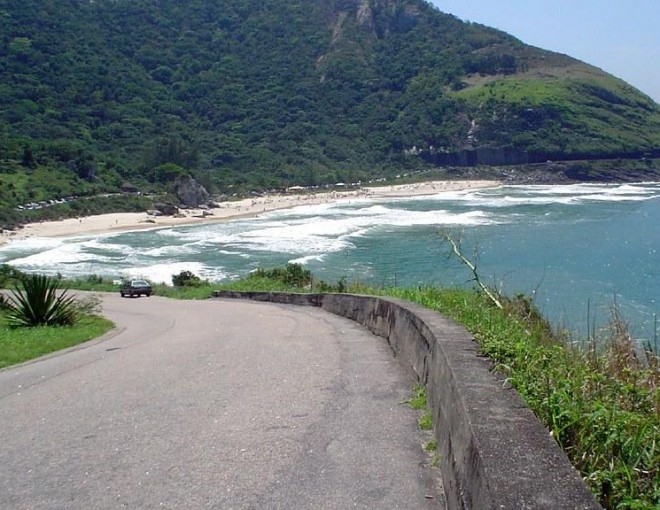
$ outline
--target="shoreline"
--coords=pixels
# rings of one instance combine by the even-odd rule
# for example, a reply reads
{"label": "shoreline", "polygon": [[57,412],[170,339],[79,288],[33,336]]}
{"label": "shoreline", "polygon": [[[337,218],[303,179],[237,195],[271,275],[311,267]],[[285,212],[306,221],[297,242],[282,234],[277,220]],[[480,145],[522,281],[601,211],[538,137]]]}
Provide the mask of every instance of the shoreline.
{"label": "shoreline", "polygon": [[182,216],[149,216],[146,212],[136,213],[110,213],[99,215],[28,224],[16,231],[3,231],[0,235],[0,246],[16,241],[34,238],[47,238],[76,237],[89,235],[161,229],[176,226],[191,226],[230,221],[250,217],[257,217],[261,213],[307,205],[330,204],[353,198],[400,198],[437,195],[444,192],[499,187],[502,183],[496,180],[450,180],[360,188],[356,190],[323,192],[310,194],[276,194],[219,203],[219,207],[207,210],[197,209],[181,209]]}

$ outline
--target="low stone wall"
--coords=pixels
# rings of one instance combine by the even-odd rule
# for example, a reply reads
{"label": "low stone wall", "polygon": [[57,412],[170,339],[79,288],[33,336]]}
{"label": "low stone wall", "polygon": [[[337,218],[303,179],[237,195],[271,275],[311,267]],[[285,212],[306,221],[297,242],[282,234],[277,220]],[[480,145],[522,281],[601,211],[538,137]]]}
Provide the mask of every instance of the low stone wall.
{"label": "low stone wall", "polygon": [[352,319],[388,341],[396,357],[403,363],[412,367],[427,390],[429,405],[433,414],[441,471],[449,509],[489,510],[504,509],[590,510],[601,509],[559,447],[514,390],[508,388],[490,369],[490,362],[477,354],[474,339],[463,327],[432,311],[417,305],[395,299],[343,294],[304,294],[216,292],[215,297],[248,299],[300,305],[320,306],[329,312]]}

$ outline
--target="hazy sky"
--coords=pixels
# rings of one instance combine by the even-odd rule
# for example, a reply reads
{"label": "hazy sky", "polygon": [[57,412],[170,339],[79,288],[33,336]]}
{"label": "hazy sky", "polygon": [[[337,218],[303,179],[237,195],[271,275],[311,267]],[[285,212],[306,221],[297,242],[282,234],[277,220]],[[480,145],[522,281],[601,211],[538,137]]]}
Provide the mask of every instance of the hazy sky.
{"label": "hazy sky", "polygon": [[431,0],[439,9],[463,19],[494,27],[509,33],[526,43],[546,49],[566,54],[596,66],[630,83],[660,103],[660,0]]}

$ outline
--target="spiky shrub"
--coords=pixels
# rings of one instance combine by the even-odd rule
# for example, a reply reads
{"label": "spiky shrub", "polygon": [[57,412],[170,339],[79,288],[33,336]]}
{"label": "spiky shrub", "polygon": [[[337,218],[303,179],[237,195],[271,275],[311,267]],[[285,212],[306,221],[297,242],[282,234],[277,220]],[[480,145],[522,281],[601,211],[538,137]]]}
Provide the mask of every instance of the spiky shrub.
{"label": "spiky shrub", "polygon": [[22,289],[18,286],[12,290],[12,296],[7,303],[8,313],[7,318],[11,327],[30,327],[42,325],[55,326],[72,324],[76,321],[77,312],[75,299],[67,295],[66,288],[58,295],[57,290],[58,280],[44,275],[34,274],[24,276],[21,281]]}

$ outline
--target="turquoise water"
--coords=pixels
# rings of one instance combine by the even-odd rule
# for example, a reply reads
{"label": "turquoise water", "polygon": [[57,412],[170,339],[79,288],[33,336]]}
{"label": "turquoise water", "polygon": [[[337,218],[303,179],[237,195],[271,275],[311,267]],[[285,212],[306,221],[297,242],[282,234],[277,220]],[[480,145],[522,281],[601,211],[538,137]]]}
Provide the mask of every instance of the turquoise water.
{"label": "turquoise water", "polygon": [[660,313],[660,287],[657,273],[660,259],[660,182],[619,185],[509,186],[484,190],[469,190],[411,199],[363,199],[271,212],[256,218],[192,227],[184,227],[66,239],[31,239],[0,247],[0,260],[24,270],[79,276],[97,274],[112,278],[133,275],[170,283],[171,275],[186,269],[209,279],[219,281],[241,277],[255,268],[299,261],[321,278],[332,283],[343,277],[374,285],[471,285],[469,271],[453,258],[438,232],[446,231],[462,242],[464,253],[477,260],[481,279],[509,293],[522,292],[533,296],[540,308],[557,324],[584,331],[590,318],[604,321],[615,301],[622,309],[638,338],[649,339],[654,336],[654,314]]}

